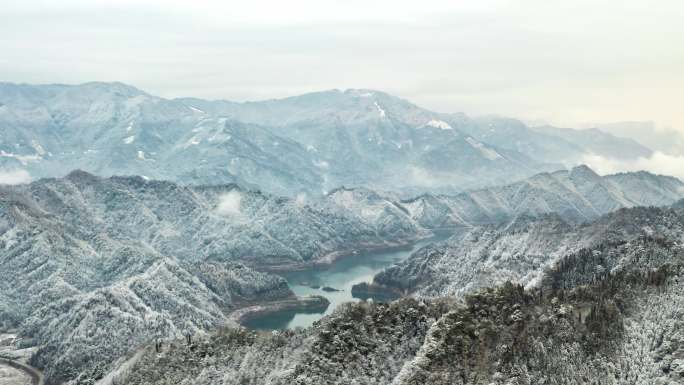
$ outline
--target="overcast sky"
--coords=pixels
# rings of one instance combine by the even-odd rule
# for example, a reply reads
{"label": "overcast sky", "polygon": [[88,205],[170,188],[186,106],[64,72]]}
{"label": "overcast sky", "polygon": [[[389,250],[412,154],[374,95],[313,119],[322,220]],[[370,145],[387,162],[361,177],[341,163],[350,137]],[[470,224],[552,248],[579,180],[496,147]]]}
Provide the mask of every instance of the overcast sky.
{"label": "overcast sky", "polygon": [[165,97],[187,96],[248,100],[287,96],[321,89],[372,88],[387,91],[437,111],[508,115],[525,119],[539,119],[562,125],[633,120],[655,120],[660,126],[684,129],[682,94],[684,83],[684,0],[635,1],[627,0],[408,1],[388,0],[291,0],[283,1],[121,0],[1,1],[0,17],[0,80],[35,83],[77,83],[95,80],[119,80]]}

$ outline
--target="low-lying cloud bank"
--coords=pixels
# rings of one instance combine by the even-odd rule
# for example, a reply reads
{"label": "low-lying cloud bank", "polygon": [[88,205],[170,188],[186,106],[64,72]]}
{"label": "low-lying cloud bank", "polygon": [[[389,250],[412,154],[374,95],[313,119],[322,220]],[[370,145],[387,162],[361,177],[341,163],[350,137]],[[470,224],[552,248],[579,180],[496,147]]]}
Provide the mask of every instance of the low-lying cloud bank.
{"label": "low-lying cloud bank", "polygon": [[645,170],[653,173],[674,176],[684,181],[684,156],[680,155],[669,155],[662,152],[655,152],[652,156],[645,158],[641,157],[635,160],[631,160],[627,161],[609,158],[594,154],[587,154],[582,158],[582,162],[602,175],[620,172],[627,172]]}
{"label": "low-lying cloud bank", "polygon": [[219,215],[235,217],[233,216],[239,216],[241,213],[240,206],[241,208],[242,195],[237,191],[233,190],[223,195],[219,198],[219,202],[218,206],[216,210]]}
{"label": "low-lying cloud bank", "polygon": [[25,170],[18,169],[18,170],[0,170],[0,185],[10,185],[23,184],[31,182],[31,178],[29,173]]}

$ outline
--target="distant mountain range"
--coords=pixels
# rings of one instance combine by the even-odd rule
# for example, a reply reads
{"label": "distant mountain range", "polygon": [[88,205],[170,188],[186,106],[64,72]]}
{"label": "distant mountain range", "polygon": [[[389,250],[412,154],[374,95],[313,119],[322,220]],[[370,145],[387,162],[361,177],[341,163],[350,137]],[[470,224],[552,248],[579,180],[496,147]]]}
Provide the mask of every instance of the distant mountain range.
{"label": "distant mountain range", "polygon": [[136,175],[193,184],[235,183],[281,195],[320,195],[342,185],[394,191],[409,196],[425,192],[452,193],[519,180],[540,172],[557,170],[580,162],[585,154],[636,157],[648,154],[650,150],[632,141],[595,131],[592,137],[561,129],[531,129],[517,120],[500,118],[473,119],[461,114],[435,113],[388,94],[371,90],[324,91],[281,99],[242,103],[184,98],[171,100],[157,97],[121,83],[89,83],[75,86],[59,85],[32,85],[0,83],[0,168],[8,170],[25,169],[35,178],[65,175],[72,170],[81,169],[100,175]]}
{"label": "distant mountain range", "polygon": [[633,121],[629,122],[620,122],[596,125],[596,128],[604,132],[619,136],[632,138],[654,150],[673,155],[684,155],[684,136],[673,128],[667,128],[657,127],[655,123],[651,121]]}
{"label": "distant mountain range", "polygon": [[678,178],[655,175],[647,172],[625,173],[604,176],[600,176],[586,166],[579,166],[567,171],[558,171],[551,173],[541,173],[522,181],[507,185],[476,190],[451,196],[427,194],[415,198],[402,201],[402,205],[411,213],[411,217],[419,223],[433,228],[442,227],[467,226],[504,221],[521,214],[529,214],[536,215],[548,213],[557,213],[567,220],[580,222],[589,220],[622,207],[670,205],[684,195],[684,185]]}

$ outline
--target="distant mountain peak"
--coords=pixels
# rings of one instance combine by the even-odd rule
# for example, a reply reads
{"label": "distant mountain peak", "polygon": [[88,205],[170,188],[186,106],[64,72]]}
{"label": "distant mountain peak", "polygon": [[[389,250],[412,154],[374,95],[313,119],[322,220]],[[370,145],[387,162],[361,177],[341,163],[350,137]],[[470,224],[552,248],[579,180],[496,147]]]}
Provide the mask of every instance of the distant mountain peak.
{"label": "distant mountain peak", "polygon": [[384,93],[376,90],[370,89],[347,89],[343,92],[346,94],[359,97],[372,97],[378,95],[387,95]]}
{"label": "distant mountain peak", "polygon": [[[76,85],[24,85],[0,84],[0,116],[2,127],[0,134],[0,167],[24,167],[34,178],[52,177],[77,168],[103,175],[138,175],[193,184],[238,183],[243,186],[255,186],[271,193],[293,196],[302,191],[317,195],[340,185],[365,186],[376,190],[395,191],[405,197],[426,192],[453,194],[470,189],[509,183],[527,178],[539,172],[563,169],[563,164],[575,164],[588,152],[599,154],[643,154],[648,150],[607,135],[585,138],[573,130],[556,132],[556,137],[534,131],[515,119],[493,118],[472,119],[463,114],[445,114],[425,109],[399,97],[371,88],[319,91],[291,97],[241,103],[184,98],[171,100],[151,95],[122,82],[92,82]],[[592,171],[570,171],[575,177],[596,178]],[[574,140],[563,140],[561,133]]]}
{"label": "distant mountain peak", "polygon": [[574,167],[570,170],[570,176],[572,177],[579,176],[584,178],[595,179],[600,179],[601,177],[600,175],[596,173],[596,172],[586,165],[582,164]]}
{"label": "distant mountain peak", "polygon": [[78,85],[73,87],[87,88],[96,89],[104,91],[117,92],[128,95],[134,96],[143,94],[147,95],[147,93],[134,86],[122,82],[114,81],[112,82],[89,82]]}
{"label": "distant mountain peak", "polygon": [[93,174],[86,171],[80,169],[76,169],[68,173],[65,178],[66,179],[73,181],[93,181],[101,179],[97,176]]}

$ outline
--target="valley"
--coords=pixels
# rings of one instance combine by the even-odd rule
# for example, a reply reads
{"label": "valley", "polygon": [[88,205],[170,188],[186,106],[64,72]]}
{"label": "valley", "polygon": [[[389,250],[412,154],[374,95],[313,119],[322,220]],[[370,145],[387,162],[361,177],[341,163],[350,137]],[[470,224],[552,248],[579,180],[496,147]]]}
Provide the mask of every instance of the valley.
{"label": "valley", "polygon": [[[643,297],[661,303],[660,287],[678,304],[684,183],[675,177],[642,171],[602,174],[581,163],[587,153],[631,162],[654,154],[639,143],[594,129],[582,133],[550,126],[530,127],[515,119],[434,112],[384,92],[363,89],[333,90],[254,102],[158,97],[123,83],[93,83],[71,86],[0,83],[0,168],[23,180],[0,186],[0,329],[17,334],[22,360],[43,372],[48,385],[133,384],[260,384],[267,377],[271,384],[370,383],[386,384],[455,383],[505,383],[522,378],[544,379],[544,370],[567,370],[556,362],[542,359],[548,343],[581,366],[593,361],[597,377],[610,379],[612,365],[631,365],[612,350],[603,351],[608,361],[599,359],[590,339],[599,339],[612,349],[644,338],[637,329],[649,321]],[[672,344],[655,358],[668,361],[666,378],[676,378],[680,365],[675,309],[670,323],[657,331]],[[655,377],[653,355],[626,355]],[[632,341],[606,330],[630,330]],[[24,380],[9,368],[3,372],[15,382]],[[610,284],[612,298],[599,295]]]}
{"label": "valley", "polygon": [[488,1],[326,0],[184,1],[22,0],[0,5],[0,305],[0,385],[684,385],[684,116],[680,102],[684,82],[684,1]]}
{"label": "valley", "polygon": [[[402,261],[409,257],[412,253],[426,245],[446,239],[451,235],[451,231],[442,231],[436,235],[417,242],[407,247],[402,247],[395,250],[384,250],[360,252],[335,261],[331,265],[315,269],[282,273],[294,293],[299,296],[308,296],[321,295],[329,301],[329,307],[318,310],[289,310],[268,313],[255,318],[250,318],[242,324],[250,329],[261,330],[277,330],[308,327],[321,318],[331,314],[341,305],[348,302],[356,302],[361,299],[353,295],[352,290],[354,285],[372,280],[373,276],[385,268]],[[375,302],[385,302],[396,298],[386,297],[369,297]]]}
{"label": "valley", "polygon": [[[622,210],[596,221],[597,225],[612,223],[611,237],[597,236],[597,242],[574,250],[567,249],[549,266],[541,271],[536,285],[528,287],[509,281],[491,281],[486,287],[474,288],[461,295],[434,296],[415,294],[390,303],[360,302],[342,306],[312,327],[268,333],[226,329],[188,345],[179,340],[161,355],[149,348],[130,371],[120,377],[130,384],[163,384],[170,378],[181,384],[213,384],[219,377],[223,384],[263,383],[278,384],[336,384],[373,383],[405,385],[432,384],[582,383],[588,379],[610,384],[680,384],[684,374],[681,358],[684,344],[680,331],[684,322],[684,289],[682,277],[684,273],[684,211],[676,207],[672,209],[641,208]],[[520,272],[535,272],[535,266],[522,264]],[[502,245],[496,253],[507,257],[511,250]],[[667,231],[649,235],[650,225]],[[186,364],[200,361],[197,357],[208,357],[209,364]],[[446,283],[450,281],[436,277],[433,283]]]}
{"label": "valley", "polygon": [[[76,170],[63,178],[48,178],[24,185],[0,187],[0,258],[3,268],[0,289],[0,320],[6,329],[15,328],[35,349],[28,362],[44,371],[48,381],[58,383],[103,376],[138,347],[186,338],[197,338],[224,328],[237,328],[240,323],[261,331],[314,326],[349,306],[343,303],[367,297],[387,301],[382,291],[357,291],[357,283],[374,281],[387,272],[401,271],[393,280],[409,284],[427,282],[444,286],[468,284],[459,277],[468,277],[482,268],[478,258],[458,264],[446,259],[424,262],[416,251],[443,244],[444,238],[429,239],[446,228],[485,240],[490,228],[504,226],[519,235],[524,223],[546,215],[558,216],[561,230],[616,209],[639,206],[672,204],[682,197],[682,183],[676,179],[642,172],[600,176],[584,166],[565,171],[537,175],[514,184],[453,195],[427,194],[404,200],[391,193],[379,193],[366,188],[336,188],[323,197],[303,199],[277,196],[235,185],[194,186],[134,177],[102,177]],[[496,280],[488,280],[486,274],[476,281],[491,284],[524,277],[530,270],[510,275],[502,268]],[[516,270],[547,266],[556,259],[534,262],[540,257],[532,256],[532,263],[526,260]],[[462,243],[456,235],[445,241]]]}

